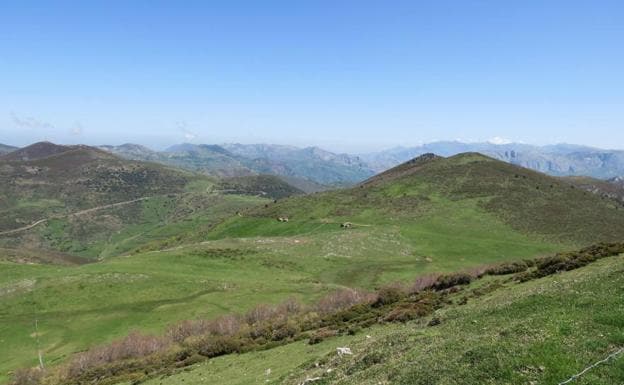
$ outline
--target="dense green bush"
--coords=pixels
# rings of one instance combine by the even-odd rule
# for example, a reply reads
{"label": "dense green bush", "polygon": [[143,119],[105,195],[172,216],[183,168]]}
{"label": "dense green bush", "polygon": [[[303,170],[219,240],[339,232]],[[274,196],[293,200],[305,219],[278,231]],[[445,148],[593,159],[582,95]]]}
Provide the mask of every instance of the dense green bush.
{"label": "dense green bush", "polygon": [[199,347],[198,353],[203,356],[210,358],[240,351],[243,345],[252,343],[248,340],[244,341],[236,338],[221,336],[210,336],[203,339]]}
{"label": "dense green bush", "polygon": [[444,275],[439,277],[433,287],[436,290],[442,290],[454,287],[455,286],[471,284],[472,280],[472,276],[466,273],[453,273],[455,274]]}
{"label": "dense green bush", "polygon": [[406,290],[400,285],[389,285],[381,288],[377,293],[377,299],[374,304],[374,306],[382,306],[391,304],[399,301],[404,298],[406,294]]}
{"label": "dense green bush", "polygon": [[386,322],[405,322],[419,318],[427,315],[431,313],[432,309],[429,305],[422,303],[406,303],[398,306],[393,309],[382,319]]}
{"label": "dense green bush", "polygon": [[486,270],[486,274],[491,275],[504,275],[517,273],[521,272],[526,271],[529,267],[525,261],[518,261],[516,262],[510,262],[497,265],[490,268]]}
{"label": "dense green bush", "polygon": [[317,344],[321,342],[327,338],[332,337],[337,335],[337,331],[328,328],[324,328],[322,329],[316,330],[310,337],[308,342],[310,345]]}

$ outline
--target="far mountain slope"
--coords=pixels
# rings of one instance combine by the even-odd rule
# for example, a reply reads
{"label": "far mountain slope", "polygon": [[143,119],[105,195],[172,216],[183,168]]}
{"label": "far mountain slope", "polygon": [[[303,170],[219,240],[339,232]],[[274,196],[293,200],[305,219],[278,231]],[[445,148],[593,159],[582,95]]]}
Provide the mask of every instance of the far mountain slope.
{"label": "far mountain slope", "polygon": [[356,183],[374,174],[370,169],[359,157],[346,154],[336,154],[316,147],[298,148],[289,146],[269,145],[259,145],[225,144],[224,148],[233,153],[251,160],[249,167],[259,172],[291,177],[302,177],[326,185],[340,185]]}
{"label": "far mountain slope", "polygon": [[38,142],[31,145],[18,149],[12,151],[1,156],[0,157],[0,161],[25,161],[41,159],[54,155],[68,151],[73,149],[77,149],[85,146],[71,146],[59,145],[49,142]]}
{"label": "far mountain slope", "polygon": [[624,184],[620,178],[613,178],[609,180],[602,180],[589,177],[565,177],[562,179],[568,181],[573,184],[574,184],[583,189],[603,198],[616,200],[622,202],[624,205]]}
{"label": "far mountain slope", "polygon": [[210,175],[229,177],[268,174],[282,177],[289,181],[297,181],[305,191],[319,191],[331,186],[353,185],[373,175],[373,171],[357,157],[345,154],[335,154],[315,147],[301,148],[287,146],[258,144],[254,145],[233,144],[215,145],[185,143],[172,146],[160,153],[138,145],[127,144],[119,146],[99,146],[103,149],[127,159],[151,161],[174,166]]}
{"label": "far mountain slope", "polygon": [[0,142],[0,156],[16,150],[19,148],[13,146],[2,144]]}
{"label": "far mountain slope", "polygon": [[413,147],[400,147],[380,152],[360,155],[362,159],[373,169],[377,171],[382,171],[395,166],[412,158],[427,153],[434,153],[444,156],[450,156],[465,152],[478,152],[517,165],[556,176],[590,176],[596,178],[605,179],[619,176],[624,174],[624,151],[614,150],[604,150],[585,146],[564,144],[544,146],[537,146],[519,143],[498,144],[486,142],[482,143],[467,143],[455,141],[440,141]]}

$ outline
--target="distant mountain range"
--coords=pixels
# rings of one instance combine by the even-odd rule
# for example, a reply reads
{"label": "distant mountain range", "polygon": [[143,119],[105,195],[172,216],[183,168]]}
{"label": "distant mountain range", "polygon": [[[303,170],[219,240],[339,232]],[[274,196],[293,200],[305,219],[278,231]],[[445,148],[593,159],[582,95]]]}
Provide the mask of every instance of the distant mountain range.
{"label": "distant mountain range", "polygon": [[6,154],[13,151],[18,149],[19,148],[11,146],[5,145],[0,143],[0,155]]}
{"label": "distant mountain range", "polygon": [[157,162],[220,177],[229,177],[268,174],[282,177],[290,183],[308,192],[318,191],[330,186],[352,185],[373,175],[374,171],[356,156],[329,152],[316,147],[302,148],[288,146],[265,144],[253,144],[249,145],[235,144],[214,145],[185,143],[172,146],[163,151],[158,152],[139,145],[127,144],[116,146],[99,146],[102,149],[128,159]]}
{"label": "distant mountain range", "polygon": [[[432,153],[445,157],[467,152],[478,152],[500,160],[555,176],[587,176],[604,180],[624,176],[624,151],[600,149],[586,146],[565,144],[538,146],[519,143],[499,144],[486,142],[478,143],[467,143],[456,141],[440,141],[412,147],[399,147],[378,152],[355,155],[333,153],[317,147],[300,148],[292,146],[268,144],[178,144],[161,151],[156,151],[137,144],[125,144],[117,146],[104,145],[99,148],[130,160],[150,161],[221,177],[232,177],[268,174],[279,176],[291,184],[306,192],[320,191],[329,187],[352,185],[423,154]],[[0,155],[16,150],[15,147],[0,145]]]}
{"label": "distant mountain range", "polygon": [[502,144],[495,144],[487,142],[479,143],[466,143],[455,141],[440,141],[413,147],[400,147],[380,152],[360,155],[361,159],[372,169],[377,172],[383,171],[408,160],[426,153],[434,153],[441,156],[451,156],[466,152],[478,152],[500,160],[555,176],[589,176],[601,179],[608,179],[624,175],[624,151],[612,150],[604,150],[585,146],[564,144],[539,146],[518,143]]}

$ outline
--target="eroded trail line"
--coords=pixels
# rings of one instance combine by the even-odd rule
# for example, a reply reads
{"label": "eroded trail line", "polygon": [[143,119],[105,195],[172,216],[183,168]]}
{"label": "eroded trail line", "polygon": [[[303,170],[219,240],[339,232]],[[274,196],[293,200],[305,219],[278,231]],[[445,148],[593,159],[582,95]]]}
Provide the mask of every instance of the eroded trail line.
{"label": "eroded trail line", "polygon": [[133,203],[145,200],[151,197],[142,197],[136,199],[99,206],[67,214],[52,216],[47,218],[41,219],[29,225],[22,227],[10,230],[0,232],[0,236],[13,234],[29,230],[35,227],[52,219],[56,219],[72,217],[78,216],[101,210],[106,209],[122,206]]}

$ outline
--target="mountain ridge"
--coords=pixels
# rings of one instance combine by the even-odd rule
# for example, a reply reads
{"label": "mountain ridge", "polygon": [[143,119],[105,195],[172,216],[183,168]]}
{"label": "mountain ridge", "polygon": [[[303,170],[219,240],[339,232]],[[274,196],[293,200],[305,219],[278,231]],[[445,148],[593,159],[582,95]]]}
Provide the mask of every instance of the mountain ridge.
{"label": "mountain ridge", "polygon": [[0,143],[0,156],[5,154],[9,153],[18,149],[18,147],[13,146]]}
{"label": "mountain ridge", "polygon": [[[268,174],[322,185],[321,190],[330,187],[354,185],[382,172],[425,153],[432,153],[448,157],[459,153],[476,152],[513,164],[532,169],[555,176],[586,176],[605,180],[624,176],[624,150],[606,150],[584,145],[564,144],[538,146],[521,143],[507,143],[440,141],[412,147],[397,147],[377,152],[358,154],[335,153],[316,146],[302,148],[288,145],[227,143],[223,144],[202,144],[184,143],[173,145],[163,151],[157,151],[138,144],[126,143],[118,146],[102,145],[97,147],[126,159],[159,163],[219,177],[235,177]],[[28,158],[20,149],[8,148],[15,160],[21,155]]]}
{"label": "mountain ridge", "polygon": [[431,152],[443,156],[449,156],[465,152],[478,152],[506,162],[557,176],[589,176],[602,179],[611,178],[624,175],[624,150],[606,150],[583,145],[563,144],[540,146],[518,143],[495,144],[487,142],[468,143],[456,141],[439,141],[412,147],[398,147],[388,150],[360,155],[365,162],[374,170],[379,171],[389,168],[422,154]]}

